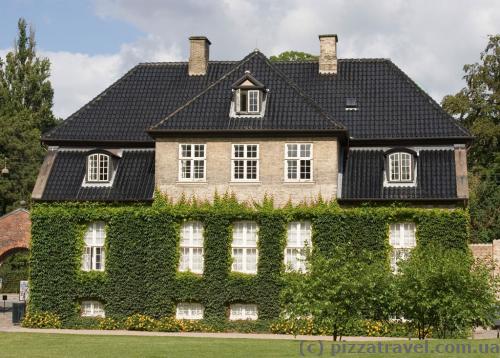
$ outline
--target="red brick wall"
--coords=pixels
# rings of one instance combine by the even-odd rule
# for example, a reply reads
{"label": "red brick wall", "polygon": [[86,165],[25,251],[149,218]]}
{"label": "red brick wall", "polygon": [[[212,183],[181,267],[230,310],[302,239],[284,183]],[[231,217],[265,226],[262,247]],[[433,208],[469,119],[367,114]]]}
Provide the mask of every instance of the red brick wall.
{"label": "red brick wall", "polygon": [[28,249],[30,240],[31,230],[31,224],[29,212],[23,209],[18,209],[1,217],[0,218],[0,262],[9,251],[17,249]]}

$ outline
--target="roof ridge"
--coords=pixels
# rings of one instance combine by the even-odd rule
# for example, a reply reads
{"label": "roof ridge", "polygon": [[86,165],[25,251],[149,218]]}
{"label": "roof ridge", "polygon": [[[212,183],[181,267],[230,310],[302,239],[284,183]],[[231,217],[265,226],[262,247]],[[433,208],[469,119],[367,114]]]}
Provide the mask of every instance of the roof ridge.
{"label": "roof ridge", "polygon": [[389,60],[389,64],[393,66],[393,68],[401,73],[406,81],[420,92],[429,102],[433,106],[445,115],[445,118],[458,129],[464,133],[467,137],[471,137],[471,133],[466,129],[459,124],[458,124],[456,120],[441,107],[430,95],[426,92],[413,80],[400,68],[396,65],[393,61]]}
{"label": "roof ridge", "polygon": [[[384,62],[391,61],[391,59],[389,58],[338,58],[339,63],[340,62]],[[295,64],[314,63],[318,63],[320,59],[310,59],[308,60],[304,60],[288,61],[284,60],[276,61],[272,61],[273,64]]]}
{"label": "roof ridge", "polygon": [[[143,66],[159,66],[178,65],[185,65],[189,64],[189,61],[163,61],[153,62],[155,61],[150,62],[146,61],[148,62],[142,62],[138,63],[138,65]],[[238,60],[209,60],[208,63],[211,64],[235,64],[239,62]]]}
{"label": "roof ridge", "polygon": [[87,109],[103,97],[107,95],[110,91],[121,83],[126,79],[134,72],[139,68],[139,64],[133,67],[123,75],[84,105],[75,112],[69,116],[58,125],[42,135],[41,140],[50,139],[51,134],[60,128],[64,127],[73,120],[77,118],[83,111]]}
{"label": "roof ridge", "polygon": [[335,120],[320,106],[308,95],[300,89],[300,87],[281,71],[275,67],[271,61],[262,53],[258,50],[254,50],[246,56],[234,67],[199,93],[184,104],[172,112],[159,122],[153,126],[150,127],[149,130],[157,128],[170,118],[190,105],[219,83],[224,80],[231,74],[237,70],[254,57],[257,56],[261,57],[272,70],[284,81],[296,91],[298,95],[302,97],[306,102],[309,105],[319,113],[322,116],[332,124],[336,126],[338,129],[347,130],[345,126]]}

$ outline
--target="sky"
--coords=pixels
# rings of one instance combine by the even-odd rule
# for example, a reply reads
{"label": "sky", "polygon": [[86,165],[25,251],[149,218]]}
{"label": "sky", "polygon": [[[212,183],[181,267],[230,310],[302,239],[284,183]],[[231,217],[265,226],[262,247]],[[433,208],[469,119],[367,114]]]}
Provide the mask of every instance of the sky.
{"label": "sky", "polygon": [[338,33],[338,58],[390,58],[439,103],[444,95],[455,93],[463,87],[463,64],[479,62],[479,54],[486,46],[489,34],[500,33],[500,0],[239,0],[0,0],[0,58],[13,47],[18,17],[24,17],[35,30],[39,54],[51,60],[51,81],[55,90],[54,113],[59,117],[66,118],[102,91],[139,62],[170,61],[186,61],[188,57],[188,37],[192,35],[206,35],[211,41],[210,60],[240,60],[256,47],[269,57],[288,49],[319,54],[319,34]]}

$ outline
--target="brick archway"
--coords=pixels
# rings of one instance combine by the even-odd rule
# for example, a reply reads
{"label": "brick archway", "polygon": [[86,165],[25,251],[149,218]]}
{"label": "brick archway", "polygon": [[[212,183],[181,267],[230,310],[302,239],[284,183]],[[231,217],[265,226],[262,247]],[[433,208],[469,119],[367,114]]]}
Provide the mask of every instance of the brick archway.
{"label": "brick archway", "polygon": [[28,211],[24,209],[18,209],[0,217],[0,262],[10,253],[18,250],[29,249],[29,245],[31,234],[31,226],[30,215]]}

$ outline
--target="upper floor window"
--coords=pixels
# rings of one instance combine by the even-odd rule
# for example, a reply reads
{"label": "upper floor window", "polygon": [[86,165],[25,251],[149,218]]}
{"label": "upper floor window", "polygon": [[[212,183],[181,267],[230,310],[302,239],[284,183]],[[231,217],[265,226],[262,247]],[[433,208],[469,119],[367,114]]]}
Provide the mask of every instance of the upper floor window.
{"label": "upper floor window", "polygon": [[288,224],[287,233],[287,245],[285,251],[285,265],[288,270],[306,272],[306,267],[305,263],[306,257],[306,250],[311,248],[311,223],[308,221],[304,221],[300,222],[292,222]]}
{"label": "upper floor window", "polygon": [[198,320],[203,319],[204,312],[204,308],[202,304],[198,303],[189,303],[185,302],[177,304],[176,311],[176,318],[181,319]]}
{"label": "upper floor window", "polygon": [[410,222],[406,223],[394,223],[390,225],[389,240],[392,247],[391,260],[391,267],[393,272],[397,272],[398,266],[398,262],[401,260],[408,259],[411,249],[416,246],[416,237],[415,233],[416,231],[415,224]]}
{"label": "upper floor window", "polygon": [[194,273],[202,274],[204,265],[203,230],[202,222],[194,221],[183,223],[181,228],[180,249],[180,262],[179,271],[190,271]]}
{"label": "upper floor window", "polygon": [[258,229],[256,222],[236,222],[233,226],[232,258],[233,260],[232,267],[232,271],[253,274],[257,274],[257,261],[258,253],[257,249]]}
{"label": "upper floor window", "polygon": [[251,114],[260,113],[261,101],[261,90],[251,90],[239,89],[236,95],[237,96],[236,103],[236,107],[237,113],[242,114],[246,113]]}
{"label": "upper floor window", "polygon": [[233,144],[232,149],[232,180],[237,181],[258,181],[259,163],[259,148],[258,144]]}
{"label": "upper floor window", "polygon": [[97,301],[83,301],[81,305],[81,316],[84,317],[105,317],[104,305],[101,302]]}
{"label": "upper floor window", "polygon": [[111,163],[110,156],[106,154],[100,153],[89,154],[87,161],[87,182],[109,182],[111,179]]}
{"label": "upper floor window", "polygon": [[257,320],[258,316],[257,307],[257,305],[253,304],[231,304],[230,307],[230,314],[229,319],[232,320]]}
{"label": "upper floor window", "polygon": [[206,144],[180,144],[179,149],[179,181],[204,181],[206,176]]}
{"label": "upper floor window", "polygon": [[405,152],[395,152],[388,155],[389,178],[389,182],[413,182],[413,155],[409,153]]}
{"label": "upper floor window", "polygon": [[312,144],[308,143],[288,143],[285,148],[285,175],[286,181],[312,181],[312,167],[313,163],[312,154]]}
{"label": "upper floor window", "polygon": [[85,241],[84,251],[82,259],[82,270],[87,271],[104,271],[105,265],[105,253],[104,249],[105,241],[105,223],[101,222],[96,222],[89,225],[85,235],[84,241]]}

